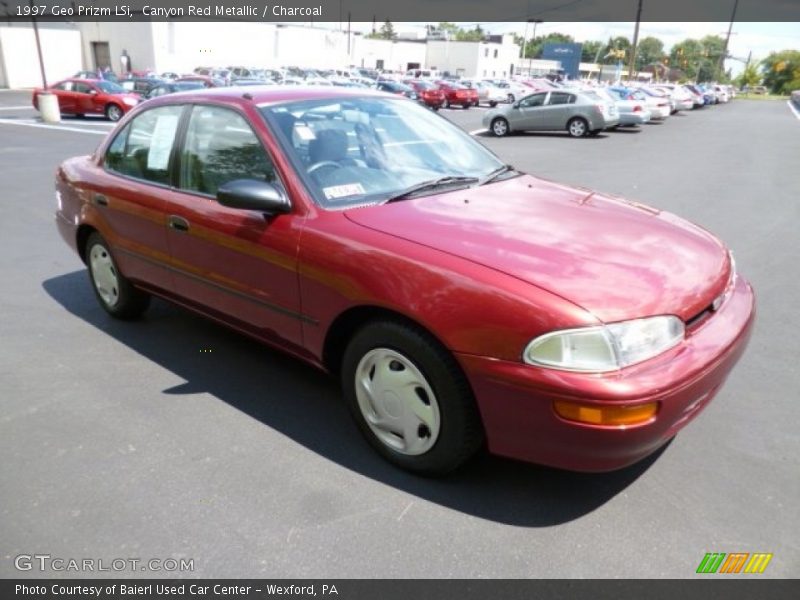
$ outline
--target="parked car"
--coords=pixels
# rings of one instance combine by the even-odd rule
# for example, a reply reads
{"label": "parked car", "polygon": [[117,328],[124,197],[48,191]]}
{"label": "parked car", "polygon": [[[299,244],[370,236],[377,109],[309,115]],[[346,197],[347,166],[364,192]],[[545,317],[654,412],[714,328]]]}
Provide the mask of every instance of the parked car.
{"label": "parked car", "polygon": [[727,86],[719,85],[710,86],[716,97],[718,103],[728,103],[731,98]]}
{"label": "parked car", "polygon": [[651,120],[661,120],[665,119],[671,115],[672,109],[669,99],[661,93],[657,93],[646,88],[630,88],[619,86],[613,86],[608,89],[621,93],[626,99],[640,101],[645,103],[646,107],[651,113]]}
{"label": "parked car", "polygon": [[594,93],[614,103],[616,107],[619,117],[619,126],[635,126],[644,124],[650,121],[651,117],[651,113],[646,107],[645,102],[636,100],[628,100],[621,92],[610,89],[598,88],[593,91]]}
{"label": "parked car", "polygon": [[452,81],[439,80],[435,82],[438,87],[445,95],[445,107],[449,108],[455,105],[460,105],[462,108],[467,109],[478,104],[479,100],[477,91],[459,83]]}
{"label": "parked car", "polygon": [[512,104],[519,99],[529,95],[535,91],[545,91],[551,88],[538,88],[534,86],[526,84],[522,82],[508,80],[496,79],[492,81],[496,87],[504,91],[506,95],[506,102]]}
{"label": "parked car", "polygon": [[507,94],[506,90],[500,88],[491,81],[487,80],[467,79],[461,79],[460,83],[477,91],[478,95],[478,104],[482,103],[487,104],[491,107],[495,107],[498,103],[507,102]]}
{"label": "parked car", "polygon": [[167,72],[160,73],[159,78],[165,81],[173,81],[177,80],[180,76],[181,75],[175,72],[165,71]]}
{"label": "parked car", "polygon": [[419,101],[435,111],[438,111],[445,103],[445,93],[433,83],[422,79],[410,79],[402,82],[406,85],[412,88],[417,92]]}
{"label": "parked car", "polygon": [[619,116],[613,103],[591,92],[555,91],[535,92],[510,105],[499,106],[484,113],[483,124],[494,136],[502,137],[516,131],[567,131],[571,137],[581,137],[598,134],[601,130],[619,125]]}
{"label": "parked car", "polygon": [[266,80],[254,78],[243,78],[232,78],[230,85],[233,86],[254,86],[275,85],[275,83],[269,80]]}
{"label": "parked car", "polygon": [[[710,233],[671,214],[516,172],[459,128],[416,104],[390,95],[339,88],[254,88],[252,100],[231,89],[159,97],[141,106],[114,130],[93,154],[69,159],[58,168],[56,225],[65,242],[85,261],[96,300],[111,317],[133,319],[144,312],[152,295],[166,298],[326,370],[341,381],[344,398],[367,442],[393,464],[417,472],[440,475],[462,465],[483,447],[499,455],[580,471],[609,471],[638,461],[666,444],[710,402],[746,348],[755,316],[752,287],[737,273],[727,248]],[[161,388],[141,380],[137,394],[161,394]]]}
{"label": "parked car", "polygon": [[206,88],[223,87],[227,84],[223,81],[214,77],[203,75],[186,75],[188,76],[183,76],[177,79],[176,82],[197,82],[202,83]]}
{"label": "parked car", "polygon": [[163,83],[163,79],[147,78],[127,78],[129,79],[124,79],[118,82],[121,87],[127,91],[135,93],[144,96],[153,88]]}
{"label": "parked car", "polygon": [[374,86],[377,90],[403,96],[416,101],[419,97],[418,94],[414,88],[399,82],[387,81],[378,81]]}
{"label": "parked car", "polygon": [[145,99],[150,99],[165,95],[183,91],[187,91],[200,89],[204,89],[205,85],[201,82],[197,81],[176,81],[172,82],[164,82],[154,87],[145,94]]}
{"label": "parked car", "polygon": [[692,93],[682,86],[677,84],[657,84],[650,87],[653,89],[662,91],[670,96],[673,102],[673,113],[683,110],[692,110],[694,107],[694,99]]}
{"label": "parked car", "polygon": [[98,70],[94,71],[85,70],[79,71],[71,78],[73,79],[85,79],[96,80],[100,79],[115,82],[119,81],[116,74],[109,70]]}
{"label": "parked car", "polygon": [[[75,79],[68,79],[54,84],[47,89],[48,92],[56,95],[61,113],[82,116],[89,114],[100,114],[112,121],[117,121],[127,112],[139,103],[140,99],[139,95],[128,92],[116,83],[105,80]],[[38,97],[44,90],[38,88],[33,91],[32,101],[34,108],[39,109],[38,102]]]}

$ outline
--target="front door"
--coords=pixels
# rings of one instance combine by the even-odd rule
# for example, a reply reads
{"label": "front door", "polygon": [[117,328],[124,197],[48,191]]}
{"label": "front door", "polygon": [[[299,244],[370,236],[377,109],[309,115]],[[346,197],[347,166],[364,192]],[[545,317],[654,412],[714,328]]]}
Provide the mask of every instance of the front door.
{"label": "front door", "polygon": [[546,100],[547,92],[542,92],[533,94],[524,98],[519,101],[517,109],[510,114],[513,128],[521,130],[539,130],[544,129],[544,118],[543,108]]}
{"label": "front door", "polygon": [[257,211],[234,209],[223,206],[216,201],[216,190],[226,182],[238,179],[255,179],[272,183],[283,189],[271,160],[243,115],[230,108],[198,104],[192,109],[179,159],[179,187],[167,195],[167,234],[178,295],[202,309],[262,338],[300,346],[302,336],[297,266],[297,257],[301,220],[292,213],[271,217]]}

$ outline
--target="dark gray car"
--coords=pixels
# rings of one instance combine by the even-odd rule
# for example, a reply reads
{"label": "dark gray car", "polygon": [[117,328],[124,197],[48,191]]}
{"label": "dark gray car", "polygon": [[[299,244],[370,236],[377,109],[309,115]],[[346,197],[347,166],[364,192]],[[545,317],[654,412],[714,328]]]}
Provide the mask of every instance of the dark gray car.
{"label": "dark gray car", "polygon": [[535,92],[510,105],[495,108],[486,112],[483,118],[483,125],[495,135],[501,137],[513,131],[567,131],[572,137],[581,137],[598,133],[604,129],[618,125],[619,118],[616,106],[591,91],[560,91],[554,90]]}

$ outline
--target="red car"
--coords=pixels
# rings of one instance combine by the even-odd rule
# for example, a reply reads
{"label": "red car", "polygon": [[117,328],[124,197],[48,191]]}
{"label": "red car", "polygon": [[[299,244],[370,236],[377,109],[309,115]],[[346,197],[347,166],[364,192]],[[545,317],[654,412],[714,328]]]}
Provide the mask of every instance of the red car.
{"label": "red car", "polygon": [[[197,91],[154,98],[130,113],[93,154],[63,162],[56,174],[57,227],[66,242],[85,261],[98,303],[113,317],[130,320],[143,314],[152,295],[163,297],[300,358],[340,379],[345,400],[368,443],[396,466],[437,475],[460,466],[485,445],[495,454],[576,470],[607,471],[636,462],[665,444],[710,402],[745,349],[754,321],[754,295],[725,246],[710,233],[673,215],[632,202],[550,182],[513,170],[461,129],[405,98],[364,90],[286,87]],[[143,380],[141,394],[161,393]]]}
{"label": "red car", "polygon": [[[104,114],[110,121],[117,121],[126,113],[140,102],[141,98],[138,94],[128,92],[118,84],[107,80],[69,79],[55,84],[47,88],[47,92],[57,96],[61,113],[82,116],[86,114]],[[38,95],[43,93],[43,89],[34,89],[32,100],[34,108],[38,109]]]}
{"label": "red car", "polygon": [[443,91],[433,83],[424,80],[414,79],[403,80],[404,84],[413,88],[418,93],[421,103],[431,108],[435,111],[440,109],[445,104],[445,95]]}
{"label": "red car", "polygon": [[477,90],[468,87],[456,82],[450,81],[437,81],[436,84],[445,96],[445,106],[449,108],[454,105],[459,105],[466,109],[470,108],[470,106],[479,106],[479,96]]}

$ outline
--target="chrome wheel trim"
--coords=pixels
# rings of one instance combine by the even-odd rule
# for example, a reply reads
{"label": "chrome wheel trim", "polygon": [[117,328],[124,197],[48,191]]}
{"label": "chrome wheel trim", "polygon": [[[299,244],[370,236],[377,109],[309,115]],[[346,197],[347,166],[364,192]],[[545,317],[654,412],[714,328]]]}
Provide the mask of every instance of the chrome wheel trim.
{"label": "chrome wheel trim", "polygon": [[118,121],[122,116],[122,111],[118,106],[111,104],[107,110],[108,118],[112,121]]}
{"label": "chrome wheel trim", "polygon": [[387,447],[401,454],[415,456],[427,453],[435,444],[441,431],[441,420],[439,406],[432,388],[424,376],[411,360],[395,350],[384,348],[375,348],[364,355],[357,366],[354,383],[359,410],[373,434]]}
{"label": "chrome wheel trim", "polygon": [[578,137],[582,137],[586,132],[586,126],[584,122],[576,119],[570,125],[570,132],[573,136]]}
{"label": "chrome wheel trim", "polygon": [[119,302],[119,282],[116,268],[110,255],[107,249],[99,244],[95,244],[91,249],[89,255],[89,263],[95,288],[102,301],[109,307],[113,307]]}
{"label": "chrome wheel trim", "polygon": [[496,119],[492,125],[492,130],[495,135],[499,137],[505,135],[508,131],[508,126],[506,121],[502,119]]}

